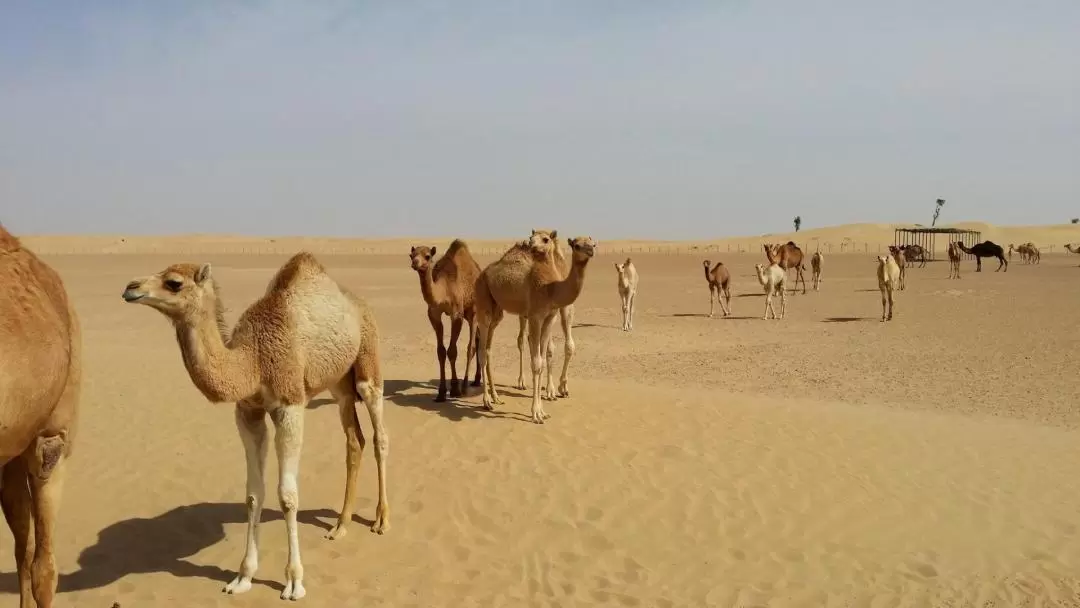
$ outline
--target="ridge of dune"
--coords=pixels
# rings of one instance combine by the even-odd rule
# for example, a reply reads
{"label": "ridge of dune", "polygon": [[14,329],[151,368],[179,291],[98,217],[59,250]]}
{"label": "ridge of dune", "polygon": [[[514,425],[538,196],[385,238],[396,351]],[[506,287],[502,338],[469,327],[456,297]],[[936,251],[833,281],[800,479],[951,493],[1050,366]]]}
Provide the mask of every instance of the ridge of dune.
{"label": "ridge of dune", "polygon": [[[287,254],[303,249],[325,254],[392,254],[407,251],[412,244],[446,245],[452,237],[392,237],[388,238],[300,236],[252,236],[221,233],[199,233],[153,236],[148,235],[46,234],[20,236],[30,248],[45,254],[233,254]],[[699,240],[601,239],[601,253],[650,252],[692,252],[698,249],[737,251],[754,251],[764,242],[785,242],[791,239],[807,250],[826,250],[834,253],[876,251],[894,243],[894,229],[926,226],[919,224],[885,223],[852,223],[801,230]],[[1080,225],[1070,224],[1001,226],[978,221],[963,221],[938,227],[980,231],[983,240],[992,240],[1002,245],[1030,241],[1050,252],[1061,251],[1064,243],[1080,241]],[[516,239],[468,239],[469,246],[481,253],[495,254],[511,245]],[[938,236],[936,248],[943,251],[949,238]]]}

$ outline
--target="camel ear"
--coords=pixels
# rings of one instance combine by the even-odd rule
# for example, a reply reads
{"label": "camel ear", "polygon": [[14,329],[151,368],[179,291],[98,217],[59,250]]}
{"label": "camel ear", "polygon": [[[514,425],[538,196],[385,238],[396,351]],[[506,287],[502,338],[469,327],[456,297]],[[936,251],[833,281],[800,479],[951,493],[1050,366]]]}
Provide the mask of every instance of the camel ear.
{"label": "camel ear", "polygon": [[194,278],[197,284],[201,284],[211,278],[211,265],[207,263],[201,266],[196,273]]}
{"label": "camel ear", "polygon": [[416,248],[414,245],[410,250],[410,256],[415,255]]}
{"label": "camel ear", "polygon": [[553,229],[550,233],[550,238],[553,240],[557,240],[557,230],[555,230]]}
{"label": "camel ear", "polygon": [[433,258],[436,254],[436,247],[433,246],[429,249],[431,250],[430,253]]}

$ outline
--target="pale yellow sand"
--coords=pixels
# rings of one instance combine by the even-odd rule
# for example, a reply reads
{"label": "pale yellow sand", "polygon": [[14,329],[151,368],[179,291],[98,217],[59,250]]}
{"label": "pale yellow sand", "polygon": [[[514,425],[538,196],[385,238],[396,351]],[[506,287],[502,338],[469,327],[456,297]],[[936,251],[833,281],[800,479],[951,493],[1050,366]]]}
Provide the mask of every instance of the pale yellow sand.
{"label": "pale yellow sand", "polygon": [[[309,606],[999,606],[1080,605],[1080,395],[1077,311],[1080,256],[1046,255],[1037,267],[1014,261],[1008,273],[974,273],[974,262],[964,262],[962,281],[947,281],[943,262],[911,271],[893,323],[882,325],[872,257],[860,254],[828,256],[823,292],[789,297],[787,320],[762,322],[763,300],[751,272],[760,255],[719,255],[734,270],[734,319],[710,319],[700,255],[633,255],[642,278],[634,334],[621,332],[613,263],[626,255],[601,255],[593,262],[577,314],[578,355],[571,369],[571,397],[546,406],[552,417],[544,427],[527,422],[528,398],[515,389],[502,389],[507,403],[494,413],[482,412],[475,393],[457,403],[433,404],[436,357],[415,274],[407,268],[406,242],[393,256],[320,256],[334,276],[374,304],[382,327],[390,444],[391,531],[376,537],[360,522],[339,542],[321,538],[341,504],[345,451],[334,405],[320,398],[309,411],[301,474],[301,538]],[[271,457],[259,581],[247,595],[221,595],[244,550],[243,457],[229,405],[208,405],[186,377],[171,330],[159,313],[120,300],[126,281],[180,259],[212,262],[233,318],[260,293],[285,255],[225,255],[217,243],[187,255],[49,255],[64,277],[83,320],[87,377],[81,423],[59,523],[60,606],[276,606],[287,547],[275,496],[276,468]],[[516,318],[506,318],[496,339],[496,380],[504,386],[517,378]],[[367,452],[361,477],[360,521],[374,514],[374,457]],[[0,561],[0,604],[15,604],[9,534]],[[1080,240],[1051,230],[1052,242]],[[445,247],[448,239],[417,239]]]}

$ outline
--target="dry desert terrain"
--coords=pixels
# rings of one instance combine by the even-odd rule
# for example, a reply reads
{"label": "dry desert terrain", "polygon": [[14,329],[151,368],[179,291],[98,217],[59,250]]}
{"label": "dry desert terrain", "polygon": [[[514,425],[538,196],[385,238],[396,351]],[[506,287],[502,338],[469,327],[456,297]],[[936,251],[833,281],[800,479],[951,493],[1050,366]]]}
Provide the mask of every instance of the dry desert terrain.
{"label": "dry desert terrain", "polygon": [[[529,396],[507,385],[517,379],[516,319],[508,316],[497,333],[493,358],[505,404],[492,413],[479,409],[479,388],[459,400],[434,404],[435,347],[405,242],[392,254],[318,254],[333,276],[375,306],[380,326],[390,439],[389,483],[392,529],[381,537],[356,524],[344,540],[323,539],[342,502],[345,449],[335,406],[324,394],[308,410],[300,478],[301,540],[309,608],[349,606],[1080,606],[1080,324],[1080,257],[1046,253],[1040,265],[1023,265],[1015,256],[1007,275],[963,261],[963,279],[949,281],[946,261],[911,270],[893,322],[882,325],[873,251],[828,255],[821,292],[789,296],[786,320],[762,322],[763,297],[752,271],[761,254],[632,254],[641,276],[634,332],[622,332],[613,264],[627,255],[606,252],[602,241],[577,308],[570,397],[545,406],[553,417],[543,426],[528,421]],[[127,281],[176,261],[211,262],[229,308],[229,321],[261,294],[285,254],[228,254],[209,246],[180,255],[125,253],[44,255],[64,277],[84,325],[85,380],[79,432],[59,518],[60,602],[74,607],[265,606],[279,601],[287,544],[275,496],[276,460],[270,458],[260,566],[255,588],[240,597],[220,593],[239,565],[244,543],[244,461],[230,406],[208,404],[188,379],[167,320],[149,308],[127,305],[119,297]],[[708,295],[701,263],[705,257],[723,260],[733,271],[733,317],[707,319]],[[359,521],[373,516],[376,482],[369,442],[360,479]],[[17,603],[9,536],[0,563],[0,604]],[[562,366],[561,336],[554,361]]]}

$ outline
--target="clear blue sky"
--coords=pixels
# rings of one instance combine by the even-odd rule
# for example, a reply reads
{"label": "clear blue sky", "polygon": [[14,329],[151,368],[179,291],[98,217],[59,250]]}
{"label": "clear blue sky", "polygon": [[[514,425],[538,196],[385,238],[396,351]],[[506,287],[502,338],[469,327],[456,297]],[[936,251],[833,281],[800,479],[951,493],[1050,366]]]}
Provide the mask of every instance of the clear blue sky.
{"label": "clear blue sky", "polygon": [[541,225],[598,237],[698,238],[786,230],[797,213],[807,227],[861,221],[930,222],[935,197],[948,199],[941,221],[982,220],[999,223],[1059,223],[1080,215],[1080,6],[1078,0],[746,1],[567,0],[563,1],[235,1],[5,0],[0,3],[0,219],[16,232],[236,232],[252,234],[507,236]]}

